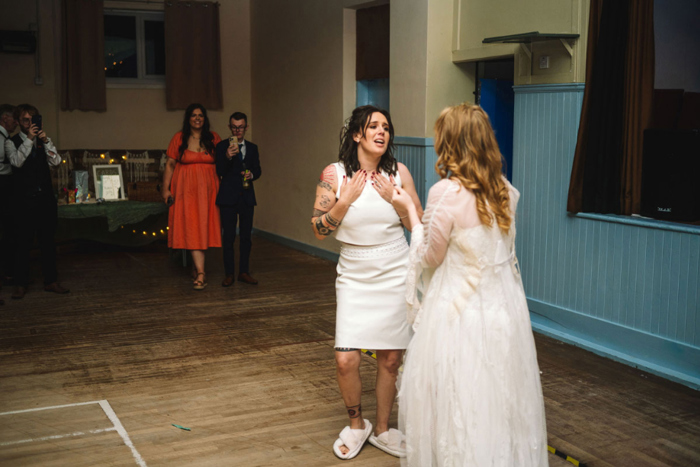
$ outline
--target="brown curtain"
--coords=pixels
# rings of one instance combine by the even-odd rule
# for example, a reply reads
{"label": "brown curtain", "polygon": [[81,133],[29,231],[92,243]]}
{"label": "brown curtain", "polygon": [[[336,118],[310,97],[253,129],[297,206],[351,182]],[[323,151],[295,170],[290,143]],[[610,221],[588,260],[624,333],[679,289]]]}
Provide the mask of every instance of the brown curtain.
{"label": "brown curtain", "polygon": [[591,99],[590,86],[592,82],[595,52],[598,40],[602,10],[602,0],[590,0],[590,7],[588,31],[586,63],[586,74],[585,81],[587,85],[585,89],[578,132],[576,149],[573,164],[567,203],[567,211],[574,213],[580,212],[582,207],[583,181],[583,174],[586,161],[588,132],[588,120],[586,116],[590,114]]}
{"label": "brown curtain", "polygon": [[591,0],[587,55],[586,85],[567,205],[567,211],[630,214],[639,212],[641,195],[641,172],[643,133],[651,121],[654,79],[653,0]]}
{"label": "brown curtain", "polygon": [[62,55],[61,66],[61,110],[106,111],[106,87],[104,69],[104,25],[103,2],[92,0],[62,0],[61,5],[61,51]]}
{"label": "brown curtain", "polygon": [[629,34],[626,63],[625,96],[622,171],[621,214],[629,215],[640,212],[641,204],[643,138],[643,131],[649,127],[652,120],[652,108],[654,92],[655,58],[653,16],[654,0],[630,1],[629,10]]}
{"label": "brown curtain", "polygon": [[357,10],[356,17],[356,81],[389,78],[390,61],[389,57],[390,37],[390,5],[381,6]]}
{"label": "brown curtain", "polygon": [[208,109],[223,109],[220,48],[219,4],[214,2],[179,1],[181,2],[165,2],[165,48],[166,70],[166,104],[168,110],[184,109],[192,103],[199,103]]}

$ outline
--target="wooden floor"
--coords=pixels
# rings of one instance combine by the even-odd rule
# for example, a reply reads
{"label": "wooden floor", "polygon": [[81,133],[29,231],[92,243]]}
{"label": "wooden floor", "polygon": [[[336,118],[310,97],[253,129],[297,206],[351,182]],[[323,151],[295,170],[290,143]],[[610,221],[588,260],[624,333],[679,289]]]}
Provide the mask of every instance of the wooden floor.
{"label": "wooden floor", "polygon": [[[335,265],[255,237],[251,273],[261,281],[258,287],[238,283],[227,289],[220,287],[222,272],[219,248],[208,252],[209,287],[201,292],[193,291],[186,270],[170,258],[162,243],[132,251],[76,242],[60,247],[61,282],[73,291],[67,297],[42,292],[39,275],[22,301],[10,300],[8,287],[0,291],[7,304],[0,308],[0,466],[96,466],[166,465],[173,466],[331,466],[335,465],[398,466],[399,462],[368,444],[354,461],[338,461],[330,448],[346,419],[336,383],[333,357]],[[700,466],[700,393],[545,337],[537,336],[550,445],[591,466]],[[365,355],[363,367],[365,414],[374,419],[373,360]],[[550,454],[551,466],[572,465]]]}

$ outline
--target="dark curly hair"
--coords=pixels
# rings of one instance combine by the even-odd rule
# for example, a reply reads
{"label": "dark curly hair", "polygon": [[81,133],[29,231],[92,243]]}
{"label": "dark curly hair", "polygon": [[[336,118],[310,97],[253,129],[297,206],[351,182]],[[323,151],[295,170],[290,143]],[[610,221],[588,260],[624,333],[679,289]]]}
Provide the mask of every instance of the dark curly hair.
{"label": "dark curly hair", "polygon": [[214,137],[210,129],[210,123],[208,118],[206,109],[201,104],[193,103],[188,106],[185,112],[182,128],[182,140],[179,149],[179,160],[181,160],[188,145],[188,141],[191,134],[191,129],[189,121],[193,112],[198,109],[202,111],[204,118],[204,122],[201,133],[200,142],[200,147],[204,148],[207,153],[214,154],[215,148]]}
{"label": "dark curly hair", "polygon": [[340,138],[339,160],[343,165],[348,177],[352,177],[354,173],[360,170],[360,165],[357,152],[358,143],[354,141],[353,136],[358,133],[364,136],[371,117],[373,113],[378,112],[386,117],[389,127],[389,140],[386,151],[382,156],[378,165],[378,170],[391,175],[396,175],[397,167],[397,163],[393,154],[394,150],[393,140],[394,138],[394,129],[389,112],[370,105],[366,105],[355,108],[351,116],[347,119],[343,128],[341,129]]}

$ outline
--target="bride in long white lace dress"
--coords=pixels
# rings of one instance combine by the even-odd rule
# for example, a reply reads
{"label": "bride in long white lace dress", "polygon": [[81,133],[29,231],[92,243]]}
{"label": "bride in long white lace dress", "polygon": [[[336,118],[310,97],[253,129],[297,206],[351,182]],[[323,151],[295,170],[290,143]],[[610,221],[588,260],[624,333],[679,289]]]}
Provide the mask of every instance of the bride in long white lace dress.
{"label": "bride in long white lace dress", "polygon": [[516,205],[520,194],[501,175],[501,156],[487,116],[479,106],[463,104],[443,111],[435,126],[435,144],[441,181],[431,188],[422,224],[407,195],[398,187],[393,202],[400,216],[408,215],[412,231],[408,285],[409,320],[415,332],[408,348],[399,387],[399,426],[406,436],[407,456],[402,465],[426,467],[433,466],[523,467],[548,465],[544,407],[535,347],[528,310],[514,249]]}

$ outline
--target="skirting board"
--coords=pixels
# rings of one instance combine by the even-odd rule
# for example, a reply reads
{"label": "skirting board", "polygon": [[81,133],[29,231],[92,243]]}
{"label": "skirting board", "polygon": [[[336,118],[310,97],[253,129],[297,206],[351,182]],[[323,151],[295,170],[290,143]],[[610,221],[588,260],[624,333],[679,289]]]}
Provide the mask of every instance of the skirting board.
{"label": "skirting board", "polygon": [[254,228],[253,230],[253,234],[265,239],[317,257],[336,263],[338,262],[339,254],[289,238],[262,230]]}
{"label": "skirting board", "polygon": [[683,343],[673,341],[593,317],[574,311],[528,298],[528,307],[530,311],[533,330],[540,333],[585,349],[600,355],[680,383],[695,389],[700,389],[700,349]]}

